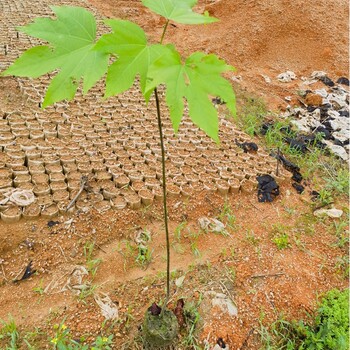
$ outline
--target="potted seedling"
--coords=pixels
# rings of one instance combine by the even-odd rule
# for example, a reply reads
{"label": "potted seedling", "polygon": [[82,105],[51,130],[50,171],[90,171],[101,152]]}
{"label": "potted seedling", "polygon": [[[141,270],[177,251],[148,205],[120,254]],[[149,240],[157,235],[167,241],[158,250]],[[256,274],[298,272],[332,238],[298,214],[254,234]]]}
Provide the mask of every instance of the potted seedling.
{"label": "potted seedling", "polygon": [[218,21],[207,13],[201,14],[193,12],[192,8],[196,4],[197,0],[142,0],[143,4],[151,10],[165,19],[165,23],[159,43],[149,43],[145,33],[137,24],[126,20],[110,19],[104,21],[113,31],[96,40],[96,22],[94,16],[84,8],[65,6],[52,8],[57,18],[37,18],[34,22],[18,29],[22,32],[47,42],[49,44],[36,46],[23,53],[2,75],[10,75],[35,78],[57,70],[48,87],[42,104],[43,108],[62,100],[69,100],[73,99],[81,82],[83,93],[87,93],[106,73],[105,94],[107,98],[121,93],[131,88],[136,78],[139,78],[140,89],[147,103],[154,94],[156,105],[156,122],[159,132],[162,169],[161,173],[164,220],[167,258],[166,275],[166,296],[161,308],[154,303],[147,311],[144,323],[144,335],[149,346],[163,346],[171,343],[177,336],[178,328],[175,316],[166,308],[170,295],[170,238],[168,222],[164,137],[162,126],[162,113],[160,103],[159,85],[164,85],[166,89],[166,102],[174,131],[177,133],[184,112],[185,102],[188,108],[188,113],[193,122],[214,140],[218,142],[218,120],[217,111],[211,100],[215,96],[225,102],[230,112],[235,114],[235,97],[231,84],[221,75],[226,72],[233,71],[233,67],[227,64],[215,55],[196,52],[184,60],[173,45],[163,43],[169,23],[173,22],[183,24],[208,24]]}

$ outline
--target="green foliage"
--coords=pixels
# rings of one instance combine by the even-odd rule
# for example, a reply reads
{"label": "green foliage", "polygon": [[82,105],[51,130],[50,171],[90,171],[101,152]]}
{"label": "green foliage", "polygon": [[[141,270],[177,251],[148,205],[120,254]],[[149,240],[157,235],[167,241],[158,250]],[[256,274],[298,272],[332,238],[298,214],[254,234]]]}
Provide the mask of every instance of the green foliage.
{"label": "green foliage", "polygon": [[152,259],[152,251],[147,245],[139,244],[137,247],[138,253],[136,259],[136,263],[141,266],[145,268],[147,268],[150,263]]}
{"label": "green foliage", "polygon": [[204,15],[199,14],[192,11],[192,7],[197,3],[197,0],[142,0],[142,3],[156,13],[164,17],[168,20],[171,20],[179,23],[188,24],[199,24],[212,23],[217,21],[217,18],[209,17],[207,13]]}
{"label": "green foliage", "polygon": [[236,218],[230,205],[230,204],[226,198],[225,202],[221,211],[218,217],[218,219],[222,222],[226,222],[227,226],[232,229],[235,229],[236,227]]}
{"label": "green foliage", "polygon": [[0,326],[1,324],[0,332],[0,340],[4,339],[5,340],[9,340],[9,345],[4,349],[9,350],[14,350],[18,349],[19,333],[15,322],[11,315],[9,318],[8,322],[5,321],[0,319]]}
{"label": "green foliage", "polygon": [[184,109],[184,98],[186,98],[189,109],[189,114],[193,122],[207,133],[214,140],[218,141],[218,124],[217,111],[213,105],[209,96],[219,96],[222,100],[226,102],[231,113],[235,114],[235,96],[229,82],[221,76],[222,73],[234,70],[234,67],[228,65],[214,54],[206,55],[200,52],[197,52],[189,56],[183,64],[179,53],[173,48],[168,47],[168,51],[153,63],[149,70],[150,80],[147,86],[147,91],[152,90],[161,84],[165,84],[167,88],[166,97],[166,101],[169,107],[170,115],[175,131],[177,131],[180,124]]}
{"label": "green foliage", "polygon": [[268,112],[265,104],[262,99],[253,97],[249,95],[247,97],[246,93],[240,92],[240,98],[241,104],[239,108],[238,107],[238,112],[234,119],[235,123],[240,127],[247,133],[252,136],[260,133],[260,129],[263,121]]}
{"label": "green foliage", "polygon": [[333,290],[328,293],[322,301],[318,310],[316,318],[313,326],[307,326],[300,322],[297,330],[300,335],[306,337],[299,349],[302,350],[306,349],[325,350],[345,350],[349,349],[349,288],[341,292],[338,290]]}
{"label": "green foliage", "polygon": [[[142,29],[134,23],[123,20],[105,20],[114,32],[102,36],[96,44],[96,23],[92,14],[86,10],[78,7],[63,6],[52,8],[58,19],[38,18],[32,23],[20,29],[25,33],[49,42],[49,46],[39,46],[29,49],[1,75],[10,75],[36,77],[58,69],[59,73],[53,78],[45,96],[43,107],[64,99],[70,100],[74,97],[81,80],[83,81],[83,92],[85,93],[108,71],[106,83],[106,97],[112,96],[128,90],[139,75],[141,90],[147,102],[159,84],[165,84],[167,88],[166,100],[174,128],[177,132],[184,110],[184,99],[186,99],[189,107],[189,114],[195,124],[205,131],[209,136],[218,142],[218,124],[217,111],[212,104],[209,96],[218,96],[226,102],[231,113],[235,114],[235,97],[230,83],[220,75],[234,69],[216,56],[197,52],[191,55],[183,64],[180,55],[172,45],[148,44],[146,35]],[[189,24],[210,23],[217,20],[206,15],[201,15],[191,10],[197,1],[189,0],[145,0],[142,2],[152,10],[170,20]],[[110,55],[113,59],[110,66],[108,66]]]}
{"label": "green foliage", "polygon": [[271,240],[276,244],[277,248],[281,250],[286,248],[290,246],[289,241],[289,237],[286,233],[282,233],[282,234],[277,235]]}
{"label": "green foliage", "polygon": [[57,324],[54,326],[55,334],[53,338],[51,338],[50,343],[53,344],[53,349],[56,350],[111,350],[113,335],[111,335],[108,337],[98,336],[95,341],[91,346],[83,344],[84,339],[80,339],[79,341],[73,339],[69,329],[63,322],[61,324]]}
{"label": "green foliage", "polygon": [[18,29],[31,36],[50,42],[50,46],[37,46],[28,50],[9,68],[2,75],[14,75],[35,78],[59,68],[60,71],[53,79],[47,91],[43,105],[45,107],[58,101],[65,99],[72,99],[75,95],[80,81],[83,80],[83,90],[85,94],[105,73],[108,65],[108,54],[91,49],[95,46],[96,30],[96,23],[92,14],[83,8],[66,6],[58,7],[51,7],[58,18],[56,20],[49,18],[38,18],[32,23]]}
{"label": "green foliage", "polygon": [[84,255],[86,260],[86,264],[88,272],[91,273],[92,277],[95,277],[96,274],[99,266],[101,262],[101,259],[93,259],[93,253],[95,245],[93,242],[86,242],[83,248]]}
{"label": "green foliage", "polygon": [[301,321],[294,321],[290,322],[281,318],[271,324],[268,328],[262,325],[259,332],[265,349],[272,350],[349,350],[349,288],[343,291],[333,290],[327,293],[321,302],[316,314],[315,318],[312,324],[308,325]]}
{"label": "green foliage", "polygon": [[156,45],[148,45],[146,35],[142,29],[137,25],[129,21],[123,20],[106,20],[106,23],[112,28],[113,33],[103,35],[95,46],[95,50],[106,54],[110,54],[119,58],[109,66],[106,83],[106,96],[109,97],[123,92],[129,89],[132,85],[137,75],[139,74],[141,89],[145,95],[146,82],[148,75],[149,68],[155,59],[159,58],[167,50],[166,46],[158,44]]}
{"label": "green foliage", "polygon": [[202,348],[198,346],[198,325],[201,319],[198,309],[201,303],[202,299],[202,295],[200,295],[200,299],[197,303],[191,302],[186,302],[184,306],[185,327],[185,334],[181,340],[181,345],[185,347],[185,348],[198,350]]}

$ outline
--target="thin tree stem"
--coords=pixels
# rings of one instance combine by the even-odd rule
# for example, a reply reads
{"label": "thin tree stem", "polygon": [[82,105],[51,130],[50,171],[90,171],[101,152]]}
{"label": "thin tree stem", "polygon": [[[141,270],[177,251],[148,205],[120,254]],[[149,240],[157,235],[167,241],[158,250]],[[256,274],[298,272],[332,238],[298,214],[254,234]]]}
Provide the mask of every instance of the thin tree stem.
{"label": "thin tree stem", "polygon": [[163,311],[166,306],[169,299],[170,293],[170,241],[169,237],[168,216],[167,204],[166,183],[166,178],[165,157],[165,153],[163,137],[161,115],[159,98],[157,88],[155,88],[154,92],[155,94],[157,113],[158,126],[160,138],[161,147],[162,167],[162,177],[163,199],[164,219],[166,238],[167,262],[166,285],[166,298],[165,303],[162,309]]}
{"label": "thin tree stem", "polygon": [[160,44],[164,43],[163,42],[163,38],[164,39],[167,28],[169,24],[169,20],[168,19],[163,29],[162,35],[161,37]]}

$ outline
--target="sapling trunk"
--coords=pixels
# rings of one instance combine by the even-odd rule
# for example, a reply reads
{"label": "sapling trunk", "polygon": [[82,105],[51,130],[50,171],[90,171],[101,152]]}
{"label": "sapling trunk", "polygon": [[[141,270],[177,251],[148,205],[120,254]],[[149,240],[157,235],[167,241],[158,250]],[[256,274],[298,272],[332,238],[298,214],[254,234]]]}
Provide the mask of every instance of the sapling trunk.
{"label": "sapling trunk", "polygon": [[154,90],[155,96],[157,113],[158,127],[160,138],[161,149],[162,167],[162,177],[163,199],[163,209],[165,229],[166,239],[167,258],[166,285],[166,299],[162,311],[164,310],[166,306],[169,299],[170,291],[170,244],[169,237],[168,216],[167,205],[166,182],[165,156],[164,141],[163,137],[161,116],[159,98],[157,89]]}
{"label": "sapling trunk", "polygon": [[[165,230],[166,240],[167,259],[166,276],[166,298],[162,310],[162,316],[169,300],[170,294],[170,242],[169,233],[168,218],[167,201],[166,178],[165,156],[164,141],[162,127],[162,122],[161,117],[159,97],[157,88],[155,88],[154,91],[156,102],[157,117],[159,134],[160,136],[161,149],[162,169],[162,177],[163,199],[163,210]],[[164,39],[165,35],[169,22],[168,19],[163,29],[162,36],[161,34],[160,44],[162,44]]]}

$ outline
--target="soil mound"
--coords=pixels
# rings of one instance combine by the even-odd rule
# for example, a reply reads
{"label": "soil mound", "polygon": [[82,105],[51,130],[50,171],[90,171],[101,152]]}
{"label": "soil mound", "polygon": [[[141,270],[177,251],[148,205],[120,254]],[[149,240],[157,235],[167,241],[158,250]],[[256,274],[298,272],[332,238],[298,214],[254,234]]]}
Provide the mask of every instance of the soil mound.
{"label": "soil mound", "polygon": [[[267,75],[274,79],[280,73],[287,70],[292,70],[299,76],[304,75],[309,76],[313,71],[322,70],[335,78],[348,75],[349,37],[348,39],[349,26],[348,22],[349,14],[348,2],[344,0],[322,0],[315,2],[275,0],[261,2],[242,0],[199,0],[196,10],[200,12],[208,11],[212,15],[218,18],[220,22],[205,26],[196,26],[180,25],[170,26],[167,38],[176,44],[179,50],[185,55],[197,50],[215,53],[237,68],[237,74],[243,78],[242,85],[252,90],[262,92],[269,92],[271,101],[271,93],[281,94],[278,88],[267,86],[261,74]],[[135,21],[151,34],[152,39],[158,40],[164,23],[142,6],[141,1],[120,1],[116,7],[114,1],[88,0],[106,16],[128,18]]]}

